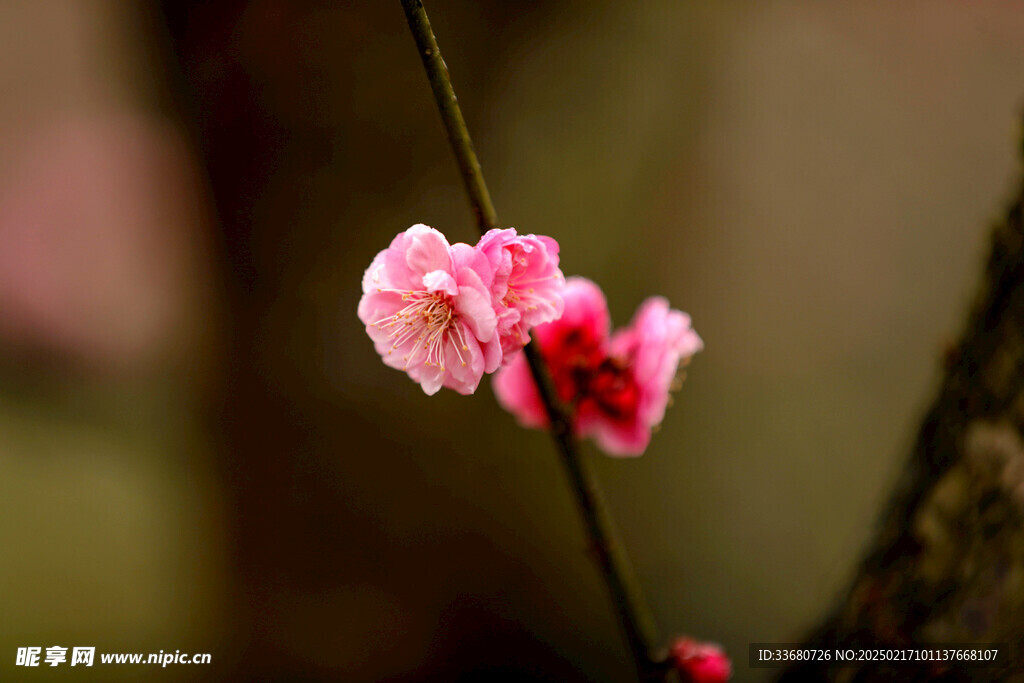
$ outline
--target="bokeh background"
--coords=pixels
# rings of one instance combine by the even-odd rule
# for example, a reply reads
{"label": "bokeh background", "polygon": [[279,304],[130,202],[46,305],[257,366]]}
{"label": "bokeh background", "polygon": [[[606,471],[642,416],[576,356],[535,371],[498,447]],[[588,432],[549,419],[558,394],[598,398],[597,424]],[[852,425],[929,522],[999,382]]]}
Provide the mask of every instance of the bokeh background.
{"label": "bokeh background", "polygon": [[[397,2],[44,0],[0,2],[0,478],[0,676],[25,678],[13,665],[17,646],[92,645],[106,652],[211,652],[211,666],[32,670],[31,678],[194,680],[628,680],[630,669],[559,465],[544,433],[522,431],[493,401],[488,382],[470,399],[445,391],[428,400],[412,381],[380,364],[355,315],[362,271],[396,232],[421,221],[459,242],[477,236],[424,75]],[[690,314],[707,345],[645,456],[614,460],[588,448],[660,628],[722,642],[734,656],[737,680],[765,680],[770,672],[746,668],[747,643],[798,640],[843,593],[935,382],[943,349],[956,335],[980,269],[988,230],[1020,168],[1015,158],[1024,90],[1024,13],[1015,3],[577,2],[435,0],[427,5],[503,223],[559,239],[564,270],[602,284],[616,324],[625,324],[644,297],[659,293]]]}

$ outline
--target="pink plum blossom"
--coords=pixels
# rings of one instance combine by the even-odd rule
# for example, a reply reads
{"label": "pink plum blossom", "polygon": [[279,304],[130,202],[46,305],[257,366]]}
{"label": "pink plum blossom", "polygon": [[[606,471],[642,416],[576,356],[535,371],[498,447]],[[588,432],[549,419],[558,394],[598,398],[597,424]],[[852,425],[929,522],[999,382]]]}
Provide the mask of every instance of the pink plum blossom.
{"label": "pink plum blossom", "polygon": [[439,231],[418,223],[395,237],[390,246],[375,257],[363,277],[363,294],[358,307],[358,315],[386,365],[406,371],[431,396],[444,385],[464,395],[474,393],[484,372],[492,372],[501,364],[502,354],[491,295],[494,273],[489,261],[481,251],[464,244],[450,245]]}
{"label": "pink plum blossom", "polygon": [[[604,297],[597,285],[582,278],[569,278],[563,291],[564,313],[558,321],[536,326],[533,333],[552,378],[557,395],[571,409],[576,435],[593,438],[609,455],[641,455],[650,441],[652,429],[662,421],[671,390],[678,387],[677,373],[703,345],[686,314],[670,308],[665,298],[653,297],[644,302],[630,326],[609,337],[609,317]],[[499,403],[526,427],[541,428],[548,426],[547,416],[525,358],[516,358],[495,376],[494,387]]]}
{"label": "pink plum blossom", "polygon": [[507,364],[515,357],[515,353],[529,341],[529,330],[537,325],[550,322],[560,317],[564,306],[561,294],[565,279],[559,268],[559,247],[556,241],[547,236],[517,235],[515,228],[490,230],[479,241],[477,248],[486,255],[495,273],[492,290],[498,333]]}
{"label": "pink plum blossom", "polygon": [[691,683],[723,683],[731,678],[732,672],[732,664],[720,646],[710,643],[703,643],[687,637],[680,637],[671,645],[670,654],[674,666],[680,673],[684,681]]}

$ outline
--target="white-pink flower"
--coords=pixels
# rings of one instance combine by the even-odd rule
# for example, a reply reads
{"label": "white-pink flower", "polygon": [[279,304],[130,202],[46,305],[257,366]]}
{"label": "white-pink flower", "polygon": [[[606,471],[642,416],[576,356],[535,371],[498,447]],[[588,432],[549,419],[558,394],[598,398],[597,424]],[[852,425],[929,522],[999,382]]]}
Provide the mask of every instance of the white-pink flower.
{"label": "white-pink flower", "polygon": [[358,315],[386,365],[406,371],[431,396],[444,385],[464,395],[474,393],[484,373],[494,371],[502,362],[502,353],[491,294],[495,272],[488,259],[480,250],[461,243],[451,246],[439,231],[418,223],[394,238],[390,246],[375,257],[363,277],[363,294],[358,307]]}
{"label": "white-pink flower", "polygon": [[535,326],[553,321],[561,316],[564,306],[561,292],[566,282],[559,266],[559,245],[551,237],[532,235],[518,235],[514,228],[489,230],[480,240],[477,247],[487,258],[494,272],[494,278],[491,290],[497,322],[497,331],[507,364],[529,340],[529,331]]}

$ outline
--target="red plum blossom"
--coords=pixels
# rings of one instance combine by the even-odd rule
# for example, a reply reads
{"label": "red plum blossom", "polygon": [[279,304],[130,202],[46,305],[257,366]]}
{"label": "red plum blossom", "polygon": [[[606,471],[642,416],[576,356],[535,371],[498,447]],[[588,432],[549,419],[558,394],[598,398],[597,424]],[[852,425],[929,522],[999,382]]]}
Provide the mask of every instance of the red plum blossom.
{"label": "red plum blossom", "polygon": [[[589,377],[594,373],[604,357],[610,326],[610,318],[604,294],[596,284],[586,278],[572,277],[567,279],[562,295],[564,302],[564,314],[556,321],[535,327],[533,335],[553,380],[554,387],[561,401],[570,404],[582,395],[589,382]],[[494,387],[497,398],[502,407],[515,415],[523,426],[538,429],[548,428],[548,416],[525,358],[520,354],[494,377]]]}
{"label": "red plum blossom", "polygon": [[[633,456],[642,454],[650,442],[652,429],[662,421],[671,390],[676,387],[679,368],[704,346],[685,313],[671,309],[663,297],[652,297],[643,303],[630,326],[609,337],[609,316],[605,299],[597,285],[583,278],[569,278],[563,291],[564,313],[557,321],[537,326],[533,333],[550,373],[558,397],[571,408],[575,432],[580,436],[594,438],[602,449],[611,455]],[[547,427],[546,412],[525,359],[517,357],[495,377],[494,386],[497,397],[503,407],[513,413],[524,426],[538,428]]]}
{"label": "red plum blossom", "polygon": [[680,637],[673,644],[670,650],[670,654],[673,664],[687,683],[723,683],[731,678],[732,672],[732,665],[722,648],[715,644],[699,642],[687,637]]}

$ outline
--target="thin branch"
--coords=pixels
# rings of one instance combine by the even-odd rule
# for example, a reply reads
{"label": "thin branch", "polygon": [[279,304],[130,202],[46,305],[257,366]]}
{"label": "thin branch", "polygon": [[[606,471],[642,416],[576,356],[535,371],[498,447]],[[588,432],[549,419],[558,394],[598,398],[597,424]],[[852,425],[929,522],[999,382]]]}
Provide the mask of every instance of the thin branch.
{"label": "thin branch", "polygon": [[498,226],[498,220],[470,136],[455,95],[448,72],[421,1],[402,0],[403,7],[425,69],[463,180],[464,185],[481,234]]}
{"label": "thin branch", "polygon": [[[539,353],[532,341],[523,349],[549,417],[551,434],[568,473],[596,560],[611,597],[641,681],[662,681],[667,671],[665,664],[652,658],[651,643],[655,641],[653,620],[643,600],[624,549],[616,542],[610,516],[600,494],[596,479],[588,461],[581,457],[568,415],[558,401]],[[401,0],[412,33],[416,43],[457,162],[481,234],[499,225],[469,133],[458,104],[449,76],[421,0]]]}

